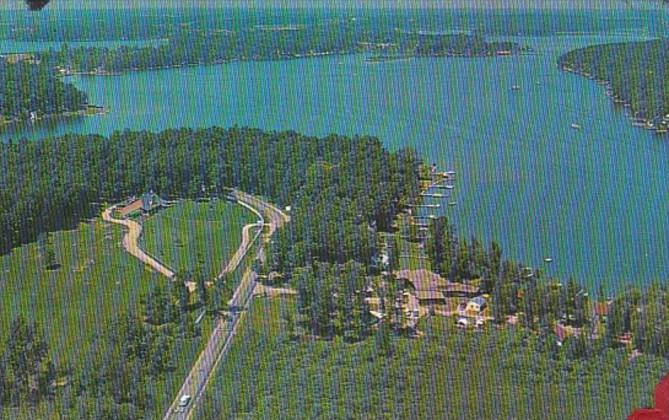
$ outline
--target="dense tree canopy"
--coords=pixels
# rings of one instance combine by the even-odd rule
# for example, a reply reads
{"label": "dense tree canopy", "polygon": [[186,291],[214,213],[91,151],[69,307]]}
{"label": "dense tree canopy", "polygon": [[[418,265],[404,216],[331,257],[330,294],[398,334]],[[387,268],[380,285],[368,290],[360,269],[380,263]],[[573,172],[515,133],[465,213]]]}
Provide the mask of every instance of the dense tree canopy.
{"label": "dense tree canopy", "polygon": [[86,106],[88,99],[86,94],[76,89],[73,85],[64,82],[55,76],[52,68],[44,64],[35,64],[25,61],[11,64],[0,58],[0,116],[10,120],[24,120],[29,118],[32,112],[38,117],[45,115],[83,110]]}
{"label": "dense tree canopy", "polygon": [[279,60],[329,54],[345,54],[368,51],[393,53],[408,56],[478,56],[493,55],[500,51],[518,52],[521,48],[513,42],[486,42],[482,36],[459,34],[455,35],[408,33],[387,29],[361,28],[347,24],[302,27],[258,28],[235,31],[178,31],[165,44],[142,46],[124,46],[114,49],[94,47],[83,47],[71,48],[65,45],[58,51],[50,51],[39,54],[41,59],[68,72],[101,74],[199,64],[210,64],[236,60]]}
{"label": "dense tree canopy", "polygon": [[20,316],[13,322],[7,338],[3,343],[2,351],[0,355],[0,407],[4,405],[16,406],[26,403],[34,403],[44,398],[50,398],[54,393],[55,368],[49,357],[49,348],[42,336],[40,330],[35,323],[30,323]]}
{"label": "dense tree canopy", "polygon": [[630,106],[633,116],[665,126],[664,116],[669,113],[669,87],[666,82],[669,71],[669,41],[665,39],[647,41],[618,43],[591,46],[571,51],[561,56],[558,61],[558,65],[564,69],[580,73],[593,78],[608,82],[611,96],[617,101],[626,103]]}

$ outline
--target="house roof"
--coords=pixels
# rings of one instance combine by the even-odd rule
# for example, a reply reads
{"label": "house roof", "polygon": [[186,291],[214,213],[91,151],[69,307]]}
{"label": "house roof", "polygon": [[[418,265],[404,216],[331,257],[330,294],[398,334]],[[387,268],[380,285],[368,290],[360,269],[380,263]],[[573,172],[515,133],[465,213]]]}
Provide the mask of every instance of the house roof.
{"label": "house roof", "polygon": [[140,210],[142,207],[142,200],[135,200],[126,206],[120,209],[119,210],[120,214],[124,217],[135,211]]}
{"label": "house roof", "polygon": [[481,307],[485,306],[487,302],[486,301],[482,296],[478,296],[473,298],[468,302],[470,303],[474,303]]}
{"label": "house roof", "polygon": [[610,305],[610,303],[606,302],[597,302],[595,306],[595,311],[596,315],[601,316],[607,316],[609,311]]}
{"label": "house roof", "polygon": [[429,270],[423,269],[419,269],[415,270],[401,270],[393,272],[398,279],[405,279],[412,284],[416,291],[433,291],[445,288],[449,282],[441,277],[441,276]]}
{"label": "house roof", "polygon": [[448,293],[474,294],[479,293],[479,288],[473,285],[461,283],[448,282],[442,290],[443,292]]}
{"label": "house roof", "polygon": [[569,332],[566,327],[560,324],[556,324],[554,331],[559,341],[562,342],[569,336]]}
{"label": "house roof", "polygon": [[162,205],[163,201],[158,195],[152,192],[148,192],[150,193],[143,194],[141,199],[142,203],[142,210],[149,211],[153,209]]}
{"label": "house roof", "polygon": [[419,300],[445,300],[445,297],[442,292],[438,291],[431,291],[419,290],[417,291],[416,292],[416,298]]}
{"label": "house roof", "polygon": [[119,209],[120,214],[124,217],[135,211],[139,210],[150,211],[160,206],[164,205],[165,201],[156,194],[152,192],[150,192],[142,195],[140,198],[133,201],[124,207]]}

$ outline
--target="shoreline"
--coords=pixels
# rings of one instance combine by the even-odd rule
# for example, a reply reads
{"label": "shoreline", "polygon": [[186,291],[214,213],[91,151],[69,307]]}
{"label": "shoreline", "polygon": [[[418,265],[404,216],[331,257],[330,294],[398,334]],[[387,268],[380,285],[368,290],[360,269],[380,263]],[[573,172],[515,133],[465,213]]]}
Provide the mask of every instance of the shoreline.
{"label": "shoreline", "polygon": [[[615,107],[622,107],[627,110],[631,109],[631,104],[618,96],[614,93],[608,80],[598,78],[587,72],[575,69],[568,66],[558,64],[558,69],[565,72],[581,76],[596,82],[599,85],[605,87],[605,94],[612,102]],[[654,131],[657,136],[665,135],[669,133],[669,118],[659,116],[649,119],[648,118],[634,117],[629,111],[625,111],[625,116],[630,120],[633,127],[644,129],[650,131]],[[661,117],[661,123],[657,125],[652,121]]]}
{"label": "shoreline", "polygon": [[[228,59],[220,59],[209,62],[186,63],[144,68],[133,68],[116,71],[65,71],[64,68],[56,75],[60,77],[81,76],[117,76],[139,72],[164,70],[204,66],[224,65],[225,64],[248,62],[266,62],[289,61],[314,58],[336,56],[364,55],[369,51],[349,51],[344,50],[338,51],[311,52],[302,54],[291,54],[278,57],[248,57],[244,56]],[[505,58],[539,54],[532,50],[512,52],[508,54],[499,53],[503,51],[496,50],[482,54],[460,54],[454,53],[432,54],[411,54],[403,55],[399,58],[383,59],[377,60],[372,57],[368,57],[365,61],[372,62],[378,62],[393,61],[420,58]]]}
{"label": "shoreline", "polygon": [[13,118],[0,121],[0,128],[22,123],[30,123],[34,122],[60,118],[68,118],[80,116],[84,117],[89,116],[105,114],[109,112],[109,109],[103,106],[93,105],[88,104],[84,109],[76,111],[69,111],[53,114],[46,114],[32,118],[25,119]]}
{"label": "shoreline", "polygon": [[358,54],[358,52],[332,51],[324,52],[300,54],[289,55],[280,57],[266,58],[252,58],[244,57],[228,59],[222,59],[211,62],[186,63],[144,68],[134,68],[111,72],[107,71],[67,71],[58,73],[57,76],[61,77],[80,76],[117,76],[139,72],[175,69],[204,66],[211,66],[229,64],[239,62],[260,62],[283,61],[289,61],[330,56],[342,56]]}

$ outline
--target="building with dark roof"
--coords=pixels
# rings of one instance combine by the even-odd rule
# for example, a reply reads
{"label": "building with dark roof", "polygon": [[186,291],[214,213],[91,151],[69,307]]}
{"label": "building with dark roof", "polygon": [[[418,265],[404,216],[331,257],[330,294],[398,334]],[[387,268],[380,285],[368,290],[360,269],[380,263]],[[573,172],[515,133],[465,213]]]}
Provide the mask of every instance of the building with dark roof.
{"label": "building with dark roof", "polygon": [[152,191],[148,193],[143,194],[140,198],[132,200],[129,204],[119,209],[119,212],[122,217],[126,217],[135,212],[139,212],[147,214],[165,206],[165,201]]}

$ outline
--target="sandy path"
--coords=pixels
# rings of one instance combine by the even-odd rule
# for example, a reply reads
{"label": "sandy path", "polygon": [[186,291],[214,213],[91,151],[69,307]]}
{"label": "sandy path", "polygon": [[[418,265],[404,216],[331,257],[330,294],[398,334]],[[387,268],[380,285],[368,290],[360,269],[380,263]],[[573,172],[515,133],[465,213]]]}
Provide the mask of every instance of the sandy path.
{"label": "sandy path", "polygon": [[261,231],[263,223],[248,224],[243,227],[242,236],[242,241],[239,247],[235,253],[232,257],[228,262],[224,269],[219,273],[218,278],[223,277],[227,273],[235,271],[238,266],[248,251],[248,250],[254,241],[255,237],[250,234],[250,230],[256,226]]}
{"label": "sandy path", "polygon": [[102,219],[108,222],[122,225],[126,227],[127,231],[123,238],[122,243],[123,246],[126,251],[150,267],[155,271],[169,278],[174,277],[175,273],[170,269],[143,251],[138,243],[142,230],[142,226],[138,223],[132,220],[124,219],[117,219],[112,217],[112,212],[116,206],[112,206],[104,211],[102,214]]}

